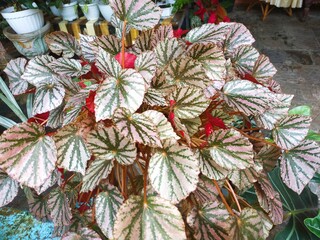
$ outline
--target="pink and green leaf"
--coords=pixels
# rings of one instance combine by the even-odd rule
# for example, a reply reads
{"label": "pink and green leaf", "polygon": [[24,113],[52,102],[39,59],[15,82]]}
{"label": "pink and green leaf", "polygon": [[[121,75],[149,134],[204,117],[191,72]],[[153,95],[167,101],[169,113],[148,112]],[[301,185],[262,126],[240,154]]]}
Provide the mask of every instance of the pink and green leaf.
{"label": "pink and green leaf", "polygon": [[21,78],[25,70],[26,64],[27,64],[27,60],[23,58],[17,58],[9,61],[9,62],[6,66],[6,67],[3,71],[7,74],[9,81],[9,87],[13,95],[18,95],[24,93],[27,89],[28,87],[28,83],[25,79]]}
{"label": "pink and green leaf", "polygon": [[2,207],[6,205],[11,202],[18,194],[19,187],[18,182],[9,177],[7,174],[0,169],[0,207]]}
{"label": "pink and green leaf", "polygon": [[50,215],[54,224],[54,225],[61,226],[66,226],[70,224],[72,216],[71,209],[69,205],[69,201],[66,195],[61,188],[57,188],[53,190],[50,193],[48,201],[48,207],[50,211]]}

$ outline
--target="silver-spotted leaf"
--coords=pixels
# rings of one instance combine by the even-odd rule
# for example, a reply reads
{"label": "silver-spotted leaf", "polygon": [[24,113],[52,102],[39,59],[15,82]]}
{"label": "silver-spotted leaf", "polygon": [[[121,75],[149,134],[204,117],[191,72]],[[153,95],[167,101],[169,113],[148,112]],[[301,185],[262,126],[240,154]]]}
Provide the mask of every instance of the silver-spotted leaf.
{"label": "silver-spotted leaf", "polygon": [[232,170],[236,170],[248,168],[254,164],[253,159],[253,149],[252,145],[247,138],[241,135],[238,131],[234,130],[224,130],[220,129],[213,132],[209,139],[209,146],[210,154],[212,158],[217,164],[226,169]]}
{"label": "silver-spotted leaf", "polygon": [[119,62],[114,58],[115,57],[106,51],[101,49],[100,48],[96,61],[96,65],[99,70],[103,73],[107,74],[109,76],[116,78],[118,77],[121,71],[121,66]]}
{"label": "silver-spotted leaf", "polygon": [[105,51],[112,55],[114,55],[118,54],[121,50],[121,40],[117,38],[113,35],[103,35],[100,37],[96,38],[96,44]]}
{"label": "silver-spotted leaf", "polygon": [[145,82],[146,87],[149,87],[152,79],[154,77],[156,70],[156,57],[154,52],[152,51],[147,51],[145,52],[144,52],[137,57],[135,61],[135,68],[142,76]]}
{"label": "silver-spotted leaf", "polygon": [[146,30],[154,27],[158,23],[160,19],[161,11],[159,7],[157,7],[155,3],[151,1],[133,0],[114,0],[109,2],[113,9],[115,14],[121,21],[125,21],[128,26],[135,29],[140,30]]}
{"label": "silver-spotted leaf", "polygon": [[23,93],[27,90],[28,86],[28,82],[25,79],[21,78],[24,72],[27,61],[25,58],[17,58],[9,61],[9,62],[6,66],[6,67],[3,71],[7,74],[9,81],[9,88],[11,91],[13,95],[18,95]]}
{"label": "silver-spotted leaf", "polygon": [[181,200],[187,197],[191,192],[195,190],[198,182],[199,166],[199,161],[195,157],[191,149],[185,146],[181,146],[177,144],[174,144],[170,141],[165,141],[163,149],[159,149],[151,158],[148,172],[149,172],[150,181],[153,188],[159,193],[162,198],[169,200],[174,203],[177,203]]}
{"label": "silver-spotted leaf", "polygon": [[81,48],[75,37],[68,33],[60,31],[56,31],[46,35],[45,40],[50,50],[54,53],[58,55],[62,55],[62,56],[67,58],[71,58],[75,55],[81,56]]}
{"label": "silver-spotted leaf", "polygon": [[231,219],[229,214],[222,203],[219,203],[219,201],[214,201],[206,203],[198,209],[195,206],[188,215],[187,220],[188,224],[194,229],[194,238],[198,240],[214,240],[212,239],[218,240],[229,239],[228,235],[231,227]]}
{"label": "silver-spotted leaf", "polygon": [[240,75],[251,74],[253,70],[255,62],[257,61],[259,57],[259,53],[255,48],[250,45],[245,45],[236,49],[236,50],[231,59],[232,59],[233,64],[234,68],[238,71]]}
{"label": "silver-spotted leaf", "polygon": [[82,66],[79,60],[73,59],[63,58],[59,58],[52,62],[50,62],[48,66],[60,75],[64,76],[73,77],[78,77],[82,75],[87,73],[90,69],[90,65],[88,65]]}
{"label": "silver-spotted leaf", "polygon": [[310,140],[305,140],[297,146],[288,151],[286,151],[282,154],[280,164],[281,173],[281,177],[286,185],[294,191],[300,194],[304,188],[309,182],[312,178],[315,173],[320,167],[320,149],[319,145],[315,142]]}
{"label": "silver-spotted leaf", "polygon": [[311,119],[309,116],[293,115],[289,115],[282,118],[276,123],[275,128],[273,131],[273,137],[277,145],[283,149],[289,150],[293,148],[299,144],[307,135],[311,123]]}
{"label": "silver-spotted leaf", "polygon": [[18,194],[18,191],[19,187],[18,182],[9,177],[6,173],[0,170],[0,207],[2,207],[6,205],[12,201]]}
{"label": "silver-spotted leaf", "polygon": [[228,174],[228,170],[225,169],[216,163],[212,158],[208,149],[203,149],[201,150],[197,149],[195,153],[196,158],[199,159],[200,165],[200,169],[201,173],[211,179],[220,180],[225,179]]}
{"label": "silver-spotted leaf", "polygon": [[183,119],[191,119],[200,116],[206,109],[209,106],[210,102],[204,95],[202,90],[198,88],[194,87],[178,87],[171,95],[171,100],[172,98],[175,102],[174,107],[174,112],[178,118]]}
{"label": "silver-spotted leaf", "polygon": [[94,101],[95,105],[96,119],[97,121],[107,119],[111,119],[116,108],[121,107],[128,109],[132,113],[138,109],[142,103],[144,96],[145,92],[145,88],[144,81],[143,77],[133,69],[123,69],[117,78],[112,77],[105,79],[98,89]]}
{"label": "silver-spotted leaf", "polygon": [[246,80],[235,80],[226,83],[223,89],[223,98],[227,104],[235,109],[244,113],[247,115],[251,115],[262,114],[266,110],[270,108],[270,103],[274,101],[274,97],[268,89],[259,85],[258,85]]}
{"label": "silver-spotted leaf", "polygon": [[82,55],[84,59],[90,62],[94,62],[96,59],[99,49],[97,43],[96,45],[96,41],[97,37],[95,36],[86,35],[80,34],[80,44]]}
{"label": "silver-spotted leaf", "polygon": [[184,48],[180,45],[179,41],[175,38],[171,38],[173,39],[165,39],[167,40],[161,42],[156,45],[155,50],[156,55],[157,59],[157,63],[159,67],[164,67],[172,60],[181,56],[185,52]]}
{"label": "silver-spotted leaf", "polygon": [[217,43],[221,42],[225,39],[226,35],[229,30],[230,26],[230,24],[226,23],[221,23],[217,25],[213,24],[204,24],[200,27],[195,28],[188,32],[186,36],[186,40],[192,43]]}
{"label": "silver-spotted leaf", "polygon": [[51,174],[54,169],[57,158],[57,151],[53,140],[50,136],[45,136],[45,129],[40,125],[33,123],[21,123],[5,131],[0,138],[0,168],[4,170],[9,176],[20,183],[32,188],[41,186]]}
{"label": "silver-spotted leaf", "polygon": [[58,159],[57,163],[59,167],[66,169],[70,171],[78,172],[84,175],[86,170],[87,162],[90,158],[91,155],[86,145],[81,133],[81,129],[74,125],[68,125],[58,130],[54,137],[58,152]]}
{"label": "silver-spotted leaf", "polygon": [[153,239],[162,240],[173,239],[186,240],[184,223],[180,213],[177,208],[168,201],[155,196],[149,196],[145,204],[142,197],[132,195],[120,208],[117,214],[114,231],[114,235],[115,239],[122,240],[155,240]]}
{"label": "silver-spotted leaf", "polygon": [[72,215],[70,206],[69,205],[69,201],[66,195],[61,188],[57,188],[53,190],[50,193],[48,201],[48,207],[50,211],[50,215],[54,224],[59,226],[64,225],[69,225],[71,222]]}
{"label": "silver-spotted leaf", "polygon": [[116,159],[117,162],[124,165],[129,165],[133,163],[136,158],[137,150],[135,144],[128,138],[121,135],[119,131],[113,127],[108,128],[100,128],[96,130],[91,131],[87,138],[88,147],[93,154],[97,157],[103,159]]}
{"label": "silver-spotted leaf", "polygon": [[259,57],[255,63],[253,68],[252,75],[257,81],[267,86],[272,78],[276,73],[277,71],[276,69],[270,61],[268,57],[262,54]]}
{"label": "silver-spotted leaf", "polygon": [[119,108],[114,112],[113,120],[117,127],[120,131],[122,135],[130,137],[134,141],[147,145],[153,146],[157,146],[161,147],[162,146],[157,128],[153,121],[143,114],[138,113],[132,114],[125,108]]}
{"label": "silver-spotted leaf", "polygon": [[109,184],[105,187],[103,192],[99,193],[95,200],[95,217],[98,225],[104,234],[106,236],[110,239],[113,239],[113,232],[114,224],[116,220],[116,215],[118,211],[124,200],[121,194],[118,189],[114,186],[113,186]]}

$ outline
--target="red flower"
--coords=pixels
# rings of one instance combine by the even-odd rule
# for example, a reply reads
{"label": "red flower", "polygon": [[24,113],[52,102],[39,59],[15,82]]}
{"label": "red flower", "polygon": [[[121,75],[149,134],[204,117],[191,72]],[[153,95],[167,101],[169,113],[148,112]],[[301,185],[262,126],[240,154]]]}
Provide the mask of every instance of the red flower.
{"label": "red flower", "polygon": [[92,113],[96,112],[95,111],[94,108],[95,110],[94,100],[96,93],[95,91],[90,91],[89,95],[86,99],[86,106],[88,110]]}
{"label": "red flower", "polygon": [[185,135],[185,134],[183,130],[178,131],[178,132],[184,139]]}
{"label": "red flower", "polygon": [[91,66],[91,72],[94,74],[101,74],[101,73],[97,67],[96,66],[94,62]]}
{"label": "red flower", "polygon": [[[124,68],[134,68],[135,66],[134,64],[137,57],[136,55],[129,53],[125,52],[124,56],[125,60]],[[122,56],[121,52],[119,53],[115,56],[115,58],[120,64],[121,66],[122,64]]]}
{"label": "red flower", "polygon": [[230,18],[228,16],[224,16],[223,20],[221,21],[226,22],[230,22]]}
{"label": "red flower", "polygon": [[219,2],[218,0],[211,0],[211,4],[217,5]]}
{"label": "red flower", "polygon": [[213,23],[214,24],[216,22],[217,18],[216,14],[213,12],[211,12],[208,19],[208,23]]}
{"label": "red flower", "polygon": [[78,81],[78,85],[83,89],[84,88],[86,88],[86,84],[84,82],[80,81],[79,83]]}
{"label": "red flower", "polygon": [[35,123],[41,124],[48,119],[49,115],[49,112],[44,112],[46,113],[37,114],[34,116],[30,118],[29,118],[27,122],[30,123],[34,122]]}
{"label": "red flower", "polygon": [[180,28],[176,30],[173,30],[174,37],[179,38],[183,35],[187,33],[188,33],[189,30],[183,30]]}
{"label": "red flower", "polygon": [[170,106],[170,107],[174,106],[176,102],[174,101],[176,100],[169,100]]}
{"label": "red flower", "polygon": [[212,113],[207,112],[206,115],[207,119],[208,117],[208,122],[210,123],[213,128],[213,126],[223,129],[227,129],[227,128],[222,119],[218,117],[214,117],[210,114]]}
{"label": "red flower", "polygon": [[201,8],[193,14],[195,14],[195,15],[199,16],[202,21],[204,21],[204,16],[206,12],[206,9],[205,8]]}
{"label": "red flower", "polygon": [[168,118],[170,122],[174,122],[175,115],[174,112],[170,112],[168,116]]}
{"label": "red flower", "polygon": [[205,133],[208,138],[212,133],[213,131],[213,127],[210,122],[207,122],[204,127],[205,127]]}

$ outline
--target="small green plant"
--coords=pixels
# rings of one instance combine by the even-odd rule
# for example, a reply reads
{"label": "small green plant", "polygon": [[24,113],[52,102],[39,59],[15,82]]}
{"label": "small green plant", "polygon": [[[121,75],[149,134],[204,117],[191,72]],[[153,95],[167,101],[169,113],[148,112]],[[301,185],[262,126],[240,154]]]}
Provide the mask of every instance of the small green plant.
{"label": "small green plant", "polygon": [[48,2],[49,6],[55,6],[57,8],[61,8],[63,4],[70,4],[71,2],[71,0],[49,0]]}
{"label": "small green plant", "polygon": [[[49,12],[49,10],[45,1],[39,0],[4,0],[5,4],[6,2],[8,6],[13,6],[15,11],[21,11],[25,9],[26,8],[32,9],[35,8],[39,8],[45,11]],[[35,2],[36,6],[34,4]]]}

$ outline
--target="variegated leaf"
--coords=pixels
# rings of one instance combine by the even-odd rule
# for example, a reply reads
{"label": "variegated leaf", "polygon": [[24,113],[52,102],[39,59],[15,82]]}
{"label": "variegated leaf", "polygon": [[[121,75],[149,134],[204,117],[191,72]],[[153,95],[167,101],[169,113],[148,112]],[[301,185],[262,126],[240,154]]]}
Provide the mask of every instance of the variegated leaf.
{"label": "variegated leaf", "polygon": [[176,131],[179,132],[186,141],[189,146],[191,146],[191,139],[189,134],[188,131],[187,127],[183,124],[179,118],[175,116],[173,120],[175,127]]}
{"label": "variegated leaf", "polygon": [[0,168],[6,171],[9,176],[20,183],[32,188],[41,186],[51,174],[55,167],[55,163],[57,159],[57,151],[53,140],[50,136],[45,136],[45,130],[41,125],[33,123],[21,123],[5,131],[0,138]]}
{"label": "variegated leaf", "polygon": [[99,85],[97,84],[92,84],[94,85],[87,86],[87,87],[82,89],[78,91],[74,94],[73,94],[68,98],[68,102],[67,102],[65,107],[68,109],[69,107],[74,106],[81,106],[81,107],[85,105],[86,103],[86,99],[89,95],[91,91],[92,92],[96,91]]}
{"label": "variegated leaf", "polygon": [[72,125],[68,125],[58,130],[54,137],[58,152],[58,159],[57,163],[59,167],[66,169],[70,171],[78,172],[84,175],[86,170],[87,162],[90,158],[90,153],[86,146],[86,145],[81,133],[81,129],[76,126]]}
{"label": "variegated leaf", "polygon": [[258,178],[258,182],[254,184],[255,189],[260,206],[268,213],[268,215],[272,221],[275,225],[281,224],[283,221],[283,212],[281,199],[279,193],[275,191],[267,175],[264,171],[260,173]]}
{"label": "variegated leaf", "polygon": [[168,84],[174,84],[178,86],[179,87],[192,86],[197,87],[204,88],[212,82],[211,80],[208,80],[204,72],[203,72],[201,64],[195,60],[189,57],[180,57],[182,58],[177,58],[171,61],[168,66],[165,73],[166,75],[166,80]]}
{"label": "variegated leaf", "polygon": [[6,67],[3,71],[7,74],[9,81],[9,88],[11,91],[13,95],[17,95],[22,94],[26,91],[28,87],[28,83],[25,79],[21,78],[24,72],[26,64],[27,64],[27,60],[23,58],[17,58],[9,61],[9,62],[6,66]]}
{"label": "variegated leaf", "polygon": [[217,189],[212,180],[208,178],[203,175],[200,175],[196,190],[193,193],[197,200],[198,201],[202,204],[209,202],[211,202],[216,201],[219,194]]}
{"label": "variegated leaf", "polygon": [[195,157],[191,149],[185,146],[181,146],[177,144],[174,144],[170,141],[165,141],[163,149],[157,150],[150,160],[149,171],[148,169],[151,184],[155,190],[159,193],[162,198],[169,200],[173,203],[177,203],[181,200],[187,197],[191,192],[195,190],[198,182],[199,166],[199,161]]}
{"label": "variegated leaf", "polygon": [[33,110],[32,111],[33,115],[44,113],[52,110],[60,106],[62,102],[65,95],[65,88],[59,83],[55,81],[49,81],[45,82],[39,83],[34,96]]}
{"label": "variegated leaf", "polygon": [[90,62],[94,62],[98,53],[99,49],[97,44],[96,41],[97,37],[95,36],[86,35],[80,34],[80,45],[82,53],[82,55],[84,58],[86,60]]}
{"label": "variegated leaf", "polygon": [[[39,187],[34,188],[34,189],[38,195],[39,195],[44,192],[49,188],[53,186],[53,185],[57,183],[59,177],[58,172],[57,170],[54,170],[45,182]],[[58,183],[59,185],[59,182]]]}
{"label": "variegated leaf", "polygon": [[118,211],[124,200],[121,194],[117,188],[115,186],[108,184],[104,190],[104,192],[102,192],[96,197],[95,202],[95,217],[98,225],[104,234],[106,236],[110,239],[114,239],[113,232],[114,224],[116,220],[116,215]]}
{"label": "variegated leaf", "polygon": [[157,7],[155,3],[151,1],[131,0],[114,0],[110,1],[110,5],[113,9],[116,16],[121,20],[126,22],[129,27],[139,30],[144,30],[152,28],[159,22],[161,13],[161,8]]}
{"label": "variegated leaf", "polygon": [[145,52],[144,52],[137,57],[135,61],[135,67],[136,71],[140,73],[142,76],[145,82],[146,87],[149,87],[152,79],[154,77],[156,69],[156,57],[154,52],[152,51],[147,51]]}
{"label": "variegated leaf", "polygon": [[158,134],[159,132],[159,137],[161,141],[163,141],[167,139],[170,139],[174,141],[179,139],[179,138],[172,127],[172,126],[163,113],[153,110],[149,110],[142,113],[142,114],[150,119],[156,127]]}
{"label": "variegated leaf", "polygon": [[169,202],[156,196],[149,196],[145,204],[142,197],[132,195],[120,208],[117,214],[114,231],[114,238],[120,240],[154,240],[152,239],[162,240],[173,239],[186,240],[184,225],[181,215],[177,208]]}
{"label": "variegated leaf", "polygon": [[194,87],[179,87],[181,88],[177,88],[172,94],[171,97],[175,102],[174,108],[174,112],[178,118],[183,119],[189,119],[197,117],[201,115],[206,109],[209,106],[210,102],[203,94],[203,92],[201,89]]}
{"label": "variegated leaf", "polygon": [[320,167],[320,148],[316,142],[309,140],[305,140],[297,146],[288,151],[284,152],[281,158],[280,166],[281,172],[281,177],[286,185],[294,191],[300,194],[304,188],[312,178],[315,173]]}
{"label": "variegated leaf", "polygon": [[48,199],[42,195],[38,196],[34,194],[33,193],[33,197],[27,199],[29,207],[29,210],[35,218],[41,221],[48,221],[50,213],[49,214],[48,203]]}
{"label": "variegated leaf", "polygon": [[235,121],[233,116],[228,114],[228,113],[221,109],[214,109],[213,111],[212,109],[211,115],[214,117],[220,118],[226,125],[228,125]]}
{"label": "variegated leaf", "polygon": [[48,201],[48,207],[50,211],[50,215],[54,224],[59,226],[64,225],[69,225],[71,222],[72,215],[70,206],[69,205],[69,201],[66,195],[61,188],[57,188],[53,190],[50,193]]}
{"label": "variegated leaf", "polygon": [[154,46],[152,44],[152,38],[154,33],[154,29],[149,29],[151,30],[142,31],[138,37],[137,37],[133,46],[132,47],[133,52],[137,54],[138,55],[145,51],[147,51],[152,50]]}
{"label": "variegated leaf", "polygon": [[153,88],[149,88],[145,96],[143,101],[149,105],[152,106],[166,106],[168,105],[165,98],[163,93],[159,90]]}
{"label": "variegated leaf", "polygon": [[57,31],[46,35],[45,40],[50,50],[54,53],[58,55],[61,55],[66,58],[71,58],[75,55],[81,56],[81,48],[75,37],[68,33],[61,31]]}
{"label": "variegated leaf", "polygon": [[200,27],[195,28],[188,32],[185,39],[190,42],[193,43],[216,43],[216,44],[223,41],[226,37],[226,35],[230,28],[230,24],[226,23],[221,23],[217,25],[213,24],[204,24]]}
{"label": "variegated leaf", "polygon": [[234,130],[224,130],[221,129],[214,131],[210,137],[208,142],[209,146],[210,154],[212,158],[217,164],[226,169],[233,170],[244,169],[250,167],[254,164],[253,159],[253,152],[252,145],[247,138],[241,135],[238,131]]}
{"label": "variegated leaf", "polygon": [[132,113],[138,109],[142,103],[144,97],[145,91],[144,80],[142,76],[133,69],[123,69],[119,74],[117,78],[112,77],[105,79],[98,89],[94,100],[95,106],[96,117],[97,121],[112,118],[114,112],[116,108],[121,107],[128,109]]}
{"label": "variegated leaf", "polygon": [[71,232],[67,232],[62,236],[61,240],[101,240],[101,239],[97,233],[91,229],[87,228],[82,228],[77,232],[79,233]]}
{"label": "variegated leaf", "polygon": [[121,71],[121,66],[115,58],[109,53],[101,49],[100,48],[96,61],[96,66],[98,67],[100,71],[108,75],[109,76],[116,78],[118,78],[119,75]]}
{"label": "variegated leaf", "polygon": [[284,117],[277,122],[273,131],[273,137],[277,145],[283,149],[289,150],[293,148],[299,144],[307,135],[311,122],[311,118],[307,116],[295,115],[290,115]]}
{"label": "variegated leaf", "polygon": [[129,165],[133,163],[136,158],[137,150],[135,144],[130,139],[125,137],[114,127],[108,128],[101,128],[97,130],[92,131],[88,136],[87,143],[88,141],[88,147],[95,157],[102,159],[116,159],[118,163],[125,165]]}
{"label": "variegated leaf", "polygon": [[79,60],[64,58],[60,58],[50,63],[49,62],[48,66],[60,75],[64,76],[73,77],[78,77],[82,75],[87,73],[90,69],[90,65],[88,65],[82,66]]}
{"label": "variegated leaf", "polygon": [[125,34],[127,35],[130,31],[131,28],[127,23],[124,27],[124,21],[120,20],[115,14],[112,14],[111,19],[111,24],[115,29],[115,35],[118,39],[122,39],[123,29],[125,26]]}
{"label": "variegated leaf", "polygon": [[238,240],[244,240],[261,239],[265,239],[265,233],[260,230],[266,227],[264,226],[270,223],[264,219],[259,213],[256,209],[250,208],[243,208],[238,219],[234,219],[232,226],[230,235],[231,239]]}
{"label": "variegated leaf", "polygon": [[241,46],[246,45],[251,45],[253,44],[255,40],[249,30],[241,23],[231,23],[230,25],[230,29],[227,34],[226,36],[226,40],[224,42],[224,46],[223,46],[226,51],[227,56],[231,56],[235,51],[235,50]]}
{"label": "variegated leaf", "polygon": [[270,108],[270,103],[275,101],[274,97],[268,89],[259,85],[258,85],[246,80],[235,80],[226,83],[223,89],[223,98],[227,104],[235,109],[244,113],[247,115],[251,115],[262,114],[266,110]]}
{"label": "variegated leaf", "polygon": [[160,25],[159,28],[156,29],[152,37],[152,42],[151,42],[153,47],[157,45],[160,42],[166,40],[164,39],[169,39],[174,37],[172,25],[171,24],[169,25]]}
{"label": "variegated leaf", "polygon": [[74,106],[67,108],[69,109],[65,109],[63,122],[62,126],[66,126],[66,125],[70,124],[77,118],[81,111],[83,106],[79,105],[75,106]]}
{"label": "variegated leaf", "polygon": [[199,159],[200,165],[200,169],[201,173],[211,179],[220,180],[225,179],[228,174],[228,170],[225,169],[217,164],[212,158],[210,154],[210,151],[206,149],[201,150],[197,149],[195,153],[196,158]]}
{"label": "variegated leaf", "polygon": [[58,128],[62,126],[64,119],[64,113],[63,111],[65,106],[63,105],[65,104],[61,104],[60,106],[51,111],[50,112],[46,126],[53,128]]}
{"label": "variegated leaf", "polygon": [[259,57],[259,53],[255,48],[250,45],[245,45],[236,49],[236,50],[231,58],[233,65],[240,75],[251,74],[252,74],[253,68],[255,63],[258,59]]}
{"label": "variegated leaf", "polygon": [[101,37],[97,37],[96,40],[96,44],[101,48],[108,53],[112,55],[114,55],[118,54],[121,50],[121,40],[117,38],[113,35],[102,35]]}
{"label": "variegated leaf", "polygon": [[230,216],[228,212],[225,208],[223,204],[218,201],[211,202],[205,203],[202,207],[198,209],[195,206],[188,215],[187,220],[188,224],[194,229],[194,238],[200,240],[209,240],[213,239],[218,240],[229,239],[228,235],[231,227],[231,220]]}
{"label": "variegated leaf", "polygon": [[133,141],[152,146],[157,146],[161,147],[162,146],[157,128],[152,120],[147,117],[146,115],[137,113],[131,114],[127,109],[123,108],[119,108],[114,112],[113,120],[116,126],[120,131],[122,135],[130,137]]}
{"label": "variegated leaf", "polygon": [[54,80],[56,75],[51,69],[48,64],[56,60],[54,57],[47,55],[43,55],[41,56],[37,56],[29,61],[21,78],[23,81],[27,81],[31,84],[37,87],[39,84],[49,82]]}
{"label": "variegated leaf", "polygon": [[255,63],[253,68],[252,75],[257,81],[267,86],[272,78],[276,73],[277,71],[276,69],[270,61],[268,57],[262,54],[259,57]]}
{"label": "variegated leaf", "polygon": [[179,42],[176,38],[171,38],[173,39],[165,39],[167,40],[161,42],[156,45],[155,50],[156,55],[157,59],[157,63],[159,67],[165,67],[170,61],[183,55],[185,51],[183,47],[181,46]]}
{"label": "variegated leaf", "polygon": [[269,172],[276,166],[281,154],[281,149],[271,145],[266,145],[262,147],[262,148],[259,152],[255,157],[257,159],[263,163],[263,167],[265,171]]}
{"label": "variegated leaf", "polygon": [[[198,44],[193,44],[189,50],[188,48],[187,55],[188,56],[200,62],[207,76],[208,77],[212,80],[218,81],[218,82],[223,80],[226,76],[226,68],[225,66],[226,62],[223,51],[214,44],[212,42],[211,44],[197,43]],[[214,86],[218,88],[216,89],[221,89],[222,85],[221,87],[216,84]]]}
{"label": "variegated leaf", "polygon": [[19,187],[18,182],[9,177],[7,174],[0,169],[0,207],[2,207],[6,205],[12,201],[18,194]]}
{"label": "variegated leaf", "polygon": [[196,133],[198,132],[199,128],[202,124],[200,117],[195,117],[197,118],[185,119],[181,119],[181,123],[185,125],[190,136],[192,136]]}
{"label": "variegated leaf", "polygon": [[285,117],[288,113],[289,107],[290,107],[293,96],[294,95],[280,94],[275,94],[272,96],[274,96],[279,100],[279,104],[278,104],[274,107],[272,107],[268,109],[263,113],[261,115],[255,116],[255,120],[256,120],[258,126],[261,126],[267,129],[271,130],[273,129],[275,124],[283,117]]}
{"label": "variegated leaf", "polygon": [[276,80],[272,79],[271,78],[269,85],[267,86],[271,89],[270,90],[276,93],[282,94],[283,93],[280,85]]}

